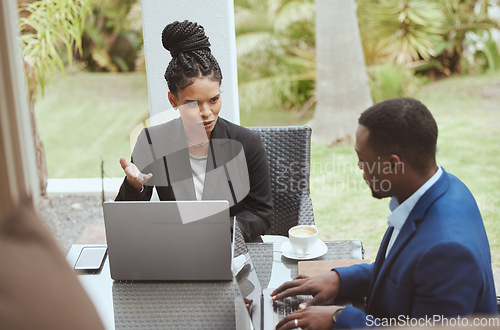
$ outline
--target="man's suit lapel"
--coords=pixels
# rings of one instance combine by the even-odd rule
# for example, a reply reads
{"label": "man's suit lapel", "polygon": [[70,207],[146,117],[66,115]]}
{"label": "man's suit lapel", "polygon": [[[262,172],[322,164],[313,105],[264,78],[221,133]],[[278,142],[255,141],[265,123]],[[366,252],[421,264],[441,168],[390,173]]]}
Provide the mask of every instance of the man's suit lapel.
{"label": "man's suit lapel", "polygon": [[[392,266],[395,260],[402,252],[407,243],[414,235],[417,229],[418,223],[423,220],[428,209],[438,198],[446,192],[449,186],[449,178],[447,174],[444,170],[440,178],[419,200],[409,215],[406,221],[388,255],[381,265],[375,264],[375,267],[379,266],[381,271],[377,274],[374,270],[374,280],[372,289],[370,291],[370,298],[368,302],[368,310],[371,301],[376,294],[380,285],[385,278],[387,273]],[[383,241],[389,240],[391,236],[386,234]],[[383,253],[383,257],[387,248],[386,244]],[[379,252],[377,260],[381,257]]]}
{"label": "man's suit lapel", "polygon": [[[374,280],[372,290],[370,290],[370,299],[367,306],[369,306],[372,299],[376,296],[378,288],[385,278],[387,273],[392,266],[394,260],[401,251],[408,241],[414,234],[416,229],[415,224],[415,218],[411,219],[411,213],[410,216],[403,227],[398,236],[387,257],[384,261],[384,259],[387,248],[387,245],[383,252],[383,256],[381,258],[382,261],[381,265],[378,265],[380,270],[378,273],[374,272]],[[387,236],[387,240],[390,240],[391,236]]]}
{"label": "man's suit lapel", "polygon": [[367,305],[369,305],[371,301],[372,294],[375,283],[379,273],[385,260],[385,256],[388,245],[394,228],[392,226],[387,229],[385,234],[382,240],[374,265],[372,278],[368,292],[371,294],[368,298]]}

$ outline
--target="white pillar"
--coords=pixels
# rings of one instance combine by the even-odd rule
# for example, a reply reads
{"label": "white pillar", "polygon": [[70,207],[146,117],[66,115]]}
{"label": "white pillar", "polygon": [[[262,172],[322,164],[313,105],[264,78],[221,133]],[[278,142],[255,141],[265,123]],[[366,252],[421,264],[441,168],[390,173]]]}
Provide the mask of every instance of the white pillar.
{"label": "white pillar", "polygon": [[233,122],[239,124],[239,111],[236,56],[235,28],[234,21],[234,4],[232,0],[141,0],[147,79],[151,117],[170,107],[167,97],[168,88],[164,78],[164,74],[171,57],[168,51],[163,48],[161,37],[164,27],[171,22],[188,20],[196,22],[203,26],[211,44],[211,50],[220,65],[223,74],[222,87],[222,108],[220,116]]}
{"label": "white pillar", "polygon": [[0,166],[2,170],[0,177],[0,221],[27,197],[32,197],[36,207],[39,197],[39,190],[35,156],[27,96],[25,88],[25,79],[19,40],[19,33],[17,3],[9,0],[0,2],[0,39],[2,43],[0,50]]}

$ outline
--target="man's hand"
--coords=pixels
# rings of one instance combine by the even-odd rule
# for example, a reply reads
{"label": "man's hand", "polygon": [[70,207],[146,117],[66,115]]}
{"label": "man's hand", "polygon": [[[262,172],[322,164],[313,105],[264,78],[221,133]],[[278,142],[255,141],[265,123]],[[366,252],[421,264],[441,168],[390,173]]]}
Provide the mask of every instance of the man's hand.
{"label": "man's hand", "polygon": [[330,304],[340,291],[340,278],[337,272],[333,271],[328,272],[311,278],[300,275],[293,280],[283,284],[271,293],[273,300],[280,300],[290,296],[303,295],[311,295],[314,297],[309,301],[300,305],[304,305],[305,306]]}
{"label": "man's hand", "polygon": [[135,164],[129,162],[122,156],[120,159],[120,164],[125,173],[127,177],[127,181],[134,187],[138,190],[142,190],[143,184],[145,183],[153,176],[152,173],[146,174],[141,173]]}
{"label": "man's hand", "polygon": [[331,330],[334,326],[333,315],[341,306],[309,306],[287,316],[278,323],[276,327],[277,330],[281,330],[294,329],[299,327],[305,330],[310,329],[320,330],[325,329]]}

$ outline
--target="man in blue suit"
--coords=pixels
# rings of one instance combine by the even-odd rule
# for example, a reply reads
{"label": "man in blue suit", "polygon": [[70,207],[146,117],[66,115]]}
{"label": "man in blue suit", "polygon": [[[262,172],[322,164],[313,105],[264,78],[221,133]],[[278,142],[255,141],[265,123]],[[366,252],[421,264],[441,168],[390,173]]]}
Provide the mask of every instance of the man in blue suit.
{"label": "man in blue suit", "polygon": [[[419,101],[409,98],[396,98],[379,103],[366,110],[360,117],[356,137],[356,150],[363,175],[375,198],[391,197],[390,208],[392,212],[388,217],[389,227],[383,239],[374,263],[334,269],[328,273],[311,278],[299,277],[282,285],[273,292],[274,299],[281,299],[299,294],[310,294],[314,297],[297,312],[288,316],[278,324],[277,329],[290,329],[298,327],[305,329],[357,328],[382,325],[413,325],[417,319],[435,321],[444,318],[463,317],[471,315],[498,314],[488,238],[476,202],[468,189],[460,180],[437,165],[435,158],[438,129],[435,120],[427,108]],[[349,306],[328,305],[337,297],[366,297],[366,311]],[[430,323],[416,323],[426,327]]]}

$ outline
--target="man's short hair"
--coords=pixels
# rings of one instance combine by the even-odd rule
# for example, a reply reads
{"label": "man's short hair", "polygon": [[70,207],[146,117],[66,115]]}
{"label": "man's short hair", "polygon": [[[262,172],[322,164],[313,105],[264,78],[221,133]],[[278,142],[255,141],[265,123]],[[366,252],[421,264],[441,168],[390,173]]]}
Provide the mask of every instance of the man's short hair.
{"label": "man's short hair", "polygon": [[394,98],[379,103],[372,106],[362,113],[358,123],[368,128],[369,132],[369,143],[381,156],[393,154],[397,154],[403,162],[409,165],[417,171],[424,171],[435,162],[435,158],[438,130],[437,125],[432,115],[425,105],[417,100],[410,98]]}

